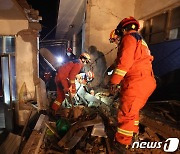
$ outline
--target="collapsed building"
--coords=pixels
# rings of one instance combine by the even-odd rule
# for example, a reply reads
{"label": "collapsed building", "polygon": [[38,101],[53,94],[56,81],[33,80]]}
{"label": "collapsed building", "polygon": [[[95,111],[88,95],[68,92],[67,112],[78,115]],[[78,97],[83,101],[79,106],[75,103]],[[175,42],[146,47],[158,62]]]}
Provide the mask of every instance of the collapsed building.
{"label": "collapsed building", "polygon": [[[141,112],[140,127],[140,133],[138,139],[134,141],[134,148],[126,152],[129,153],[166,153],[165,145],[169,138],[180,138],[179,111],[180,106],[178,93],[179,83],[177,79],[179,75],[179,33],[180,21],[177,19],[180,5],[178,1],[174,0],[166,3],[160,2],[153,8],[144,10],[144,7],[154,3],[153,2],[141,1],[125,1],[105,2],[99,1],[97,4],[95,0],[80,1],[73,4],[77,13],[70,21],[69,18],[63,18],[66,4],[70,7],[71,3],[62,1],[59,10],[59,21],[56,33],[56,40],[46,40],[46,35],[39,36],[40,32],[43,28],[39,22],[43,19],[37,10],[33,9],[25,0],[8,0],[5,2],[1,0],[0,11],[0,24],[1,22],[0,37],[1,79],[2,89],[0,108],[0,150],[4,153],[113,153],[115,148],[117,153],[121,153],[120,150],[112,145],[117,124],[116,117],[119,105],[118,94],[112,97],[109,93],[108,85],[109,77],[106,71],[107,67],[112,64],[116,53],[116,47],[108,43],[109,33],[116,25],[123,16],[133,15],[144,22],[144,34],[146,41],[150,44],[150,48],[155,59],[154,64],[154,71],[157,76],[158,87]],[[56,116],[52,115],[49,109],[56,96],[56,89],[51,86],[56,84],[50,83],[51,87],[49,89],[43,77],[42,70],[47,67],[54,73],[57,67],[61,65],[56,59],[58,52],[51,52],[56,47],[61,51],[60,56],[63,56],[67,47],[72,47],[74,54],[78,55],[85,50],[91,55],[93,63],[89,67],[95,72],[95,78],[92,83],[86,85],[80,84],[77,90],[77,94],[72,100],[67,96]],[[163,146],[157,147],[155,143],[162,143]],[[140,148],[143,142],[148,143],[144,147]],[[82,21],[77,17],[81,15]],[[87,14],[84,19],[83,13]],[[90,93],[91,88],[94,92]],[[115,6],[119,4],[120,8]],[[70,11],[69,14],[75,14]],[[179,149],[175,151],[178,153]]]}

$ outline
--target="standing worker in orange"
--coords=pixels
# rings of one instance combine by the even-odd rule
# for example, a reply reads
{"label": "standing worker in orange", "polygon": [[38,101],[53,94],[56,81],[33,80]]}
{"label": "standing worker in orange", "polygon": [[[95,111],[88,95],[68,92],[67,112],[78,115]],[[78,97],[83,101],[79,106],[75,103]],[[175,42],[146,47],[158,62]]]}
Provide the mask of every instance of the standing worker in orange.
{"label": "standing worker in orange", "polygon": [[65,93],[69,92],[71,93],[71,97],[74,97],[75,93],[76,93],[75,80],[77,74],[78,74],[85,64],[88,64],[90,62],[90,58],[89,54],[85,53],[82,53],[79,58],[68,62],[69,63],[66,63],[59,68],[56,76],[55,79],[56,84],[57,88],[57,97],[55,101],[52,106],[52,109],[56,112],[60,107],[65,98]]}
{"label": "standing worker in orange", "polygon": [[121,144],[119,144],[121,148],[125,149],[131,144],[132,140],[134,134],[138,133],[139,115],[139,111],[146,103],[149,97],[156,88],[156,82],[153,73],[152,66],[153,56],[151,56],[150,51],[146,43],[143,39],[141,35],[137,32],[140,26],[138,21],[132,17],[128,17],[130,18],[125,18],[120,22],[115,30],[115,34],[121,38],[120,42],[118,45],[118,50],[117,57],[115,61],[115,68],[113,74],[111,78],[111,84],[110,91],[113,95],[117,85],[121,82],[121,89],[120,93],[121,95],[120,99],[121,105],[117,115],[118,121],[118,126],[117,131],[115,137],[116,141]]}

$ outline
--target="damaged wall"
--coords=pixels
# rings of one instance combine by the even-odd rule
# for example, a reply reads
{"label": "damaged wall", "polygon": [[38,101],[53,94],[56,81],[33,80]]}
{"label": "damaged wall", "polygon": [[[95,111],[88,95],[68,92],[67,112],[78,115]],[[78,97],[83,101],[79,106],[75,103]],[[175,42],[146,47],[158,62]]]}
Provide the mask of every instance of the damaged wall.
{"label": "damaged wall", "polygon": [[[109,38],[110,32],[114,29],[115,29],[119,22],[120,21],[124,18],[129,16],[133,16],[137,19],[142,19],[146,18],[151,15],[157,13],[157,11],[162,11],[166,8],[171,7],[178,4],[180,0],[171,0],[173,1],[165,0],[158,1],[152,0],[153,1],[135,0],[114,0],[113,2],[109,0],[104,1],[102,0],[88,0],[87,3],[86,17],[85,32],[85,48],[91,55],[92,60],[93,64],[93,70],[95,74],[95,79],[91,85],[95,86],[99,85],[100,81],[99,79],[100,79],[104,78],[103,73],[106,69],[106,65],[109,66],[113,63],[115,58],[116,58],[117,49],[113,50],[113,51],[106,55],[111,49],[115,48],[115,44],[110,44],[109,42]],[[97,62],[96,59],[97,60],[99,56],[102,57],[101,62]],[[103,61],[104,56],[103,58],[102,54],[105,54],[105,58],[106,62]],[[142,20],[141,20],[140,25],[142,25],[141,27],[143,27],[143,22]],[[149,7],[149,6],[153,6],[154,7]]]}
{"label": "damaged wall", "polygon": [[[148,1],[140,0],[114,0],[113,2],[109,0],[104,1],[102,0],[88,0],[87,7],[86,15],[85,40],[85,46],[86,50],[91,46],[95,46],[99,52],[100,51],[106,53],[114,47],[114,45],[109,43],[109,35],[112,30],[116,27],[120,20],[131,15],[131,16],[135,16],[138,19],[140,19],[151,14],[161,10],[171,5],[176,5],[176,3],[180,1],[178,0],[170,0],[172,1],[166,0],[157,1],[155,0]],[[113,51],[112,53],[106,56],[107,64],[108,66],[112,64],[116,55],[116,51]],[[149,6],[153,6],[154,7],[149,7]]]}
{"label": "damaged wall", "polygon": [[31,31],[24,31],[19,34],[21,35],[17,35],[16,40],[16,69],[17,67],[16,71],[17,79],[16,77],[17,85],[17,91],[19,92],[21,87],[23,84],[25,82],[29,92],[33,94],[32,97],[34,96],[35,89],[35,85],[36,85],[38,81],[37,76],[38,78],[38,67],[37,54],[38,56],[37,47],[37,36],[34,34],[33,36]]}
{"label": "damaged wall", "polygon": [[[111,53],[106,55],[110,50],[116,47],[116,45],[114,44],[110,44],[109,40],[110,32],[114,29],[115,29],[119,22],[125,17],[134,15],[135,0],[112,0],[114,1],[109,0],[103,1],[105,0],[88,0],[87,5],[86,15],[85,36],[85,49],[90,52],[93,65],[93,70],[95,74],[95,78],[92,84],[92,86],[98,86],[101,82],[100,78],[101,79],[105,77],[102,76],[106,69],[106,66],[110,66],[114,61],[116,57],[117,49],[113,50]],[[103,54],[105,54],[105,59],[103,55]]]}
{"label": "damaged wall", "polygon": [[[86,25],[86,31],[85,29],[86,37],[86,46],[85,44],[86,50],[91,46],[95,46],[100,52],[106,53],[116,46],[109,43],[109,36],[111,31],[116,28],[117,25],[122,18],[129,16],[133,16],[134,14],[135,0],[112,0],[114,1],[109,0],[103,1],[105,0],[88,0],[87,8]],[[116,55],[116,51],[111,52],[113,53],[107,55],[106,57],[107,63],[108,66],[112,64]]]}
{"label": "damaged wall", "polygon": [[[39,21],[39,16],[38,12],[33,10],[34,9],[29,10],[29,8],[26,8],[26,13],[23,6],[22,8],[19,4],[18,4],[16,0],[0,0],[0,24],[1,26],[0,31],[0,35],[3,36],[11,35],[15,36],[15,61],[16,77],[17,97],[18,103],[16,103],[17,115],[18,113],[17,120],[18,124],[23,125],[25,122],[29,111],[24,108],[20,108],[19,106],[20,98],[20,94],[21,88],[25,82],[26,91],[21,95],[27,94],[25,99],[28,99],[36,101],[36,91],[35,87],[40,84],[40,82],[38,76],[38,48],[39,44],[38,39],[39,31],[41,27],[38,21]],[[22,1],[24,5],[26,1]],[[30,16],[32,15],[33,17]],[[32,21],[34,20],[35,22]]]}
{"label": "damaged wall", "polygon": [[153,14],[159,11],[163,11],[166,8],[172,5],[177,5],[175,4],[179,3],[179,0],[158,0],[160,1],[154,0],[136,0],[135,5],[135,11],[134,13],[136,18],[139,19],[145,18],[149,15]]}

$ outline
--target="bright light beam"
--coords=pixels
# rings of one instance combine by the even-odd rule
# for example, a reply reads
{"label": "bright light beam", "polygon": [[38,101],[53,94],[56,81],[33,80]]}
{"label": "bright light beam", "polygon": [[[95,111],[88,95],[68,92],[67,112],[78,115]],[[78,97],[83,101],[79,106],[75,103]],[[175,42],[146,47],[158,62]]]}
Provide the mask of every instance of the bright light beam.
{"label": "bright light beam", "polygon": [[63,61],[63,58],[61,57],[57,57],[57,61],[60,63],[64,62]]}

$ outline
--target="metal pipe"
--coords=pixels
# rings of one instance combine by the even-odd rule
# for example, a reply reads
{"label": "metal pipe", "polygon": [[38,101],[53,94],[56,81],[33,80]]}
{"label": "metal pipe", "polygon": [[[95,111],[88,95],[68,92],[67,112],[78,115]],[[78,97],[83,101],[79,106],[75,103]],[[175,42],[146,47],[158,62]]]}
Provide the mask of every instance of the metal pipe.
{"label": "metal pipe", "polygon": [[67,43],[67,48],[70,48],[71,46],[71,41],[69,39]]}
{"label": "metal pipe", "polygon": [[2,52],[3,54],[6,53],[6,38],[7,37],[3,36],[3,38],[2,42],[3,40],[2,44],[3,42],[2,47]]}
{"label": "metal pipe", "polygon": [[75,33],[73,36],[73,43],[72,41],[73,49],[73,54],[75,54],[76,56],[77,50],[77,44],[76,46],[77,42],[77,35]]}
{"label": "metal pipe", "polygon": [[[3,96],[5,96],[5,91],[4,92],[5,86],[4,76],[4,72],[3,63],[4,59],[1,55],[1,65],[2,79],[2,86],[3,92]],[[3,36],[2,39],[2,55],[5,54],[6,48],[5,36]],[[5,102],[5,97],[4,98],[4,104]]]}
{"label": "metal pipe", "polygon": [[11,57],[12,56],[8,55],[8,69],[9,83],[9,87],[10,101],[10,109],[12,110],[13,107],[12,102],[12,83],[11,70]]}

